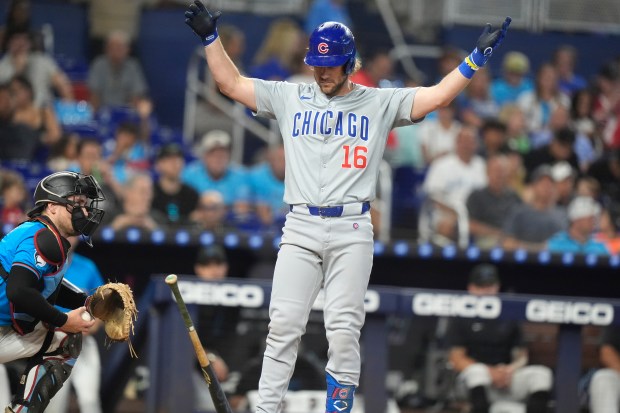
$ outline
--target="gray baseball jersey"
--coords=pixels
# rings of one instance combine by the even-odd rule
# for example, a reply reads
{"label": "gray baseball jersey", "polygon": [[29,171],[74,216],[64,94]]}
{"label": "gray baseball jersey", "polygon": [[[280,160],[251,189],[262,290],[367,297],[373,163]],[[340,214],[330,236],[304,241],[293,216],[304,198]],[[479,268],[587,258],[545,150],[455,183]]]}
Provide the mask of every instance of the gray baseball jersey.
{"label": "gray baseball jersey", "polygon": [[284,142],[286,157],[285,186],[284,202],[289,204],[336,205],[373,200],[375,196],[376,181],[388,134],[393,127],[411,124],[410,114],[416,89],[394,88],[378,89],[355,85],[354,90],[346,95],[329,98],[321,92],[317,84],[295,84],[254,79],[258,116],[277,119]]}

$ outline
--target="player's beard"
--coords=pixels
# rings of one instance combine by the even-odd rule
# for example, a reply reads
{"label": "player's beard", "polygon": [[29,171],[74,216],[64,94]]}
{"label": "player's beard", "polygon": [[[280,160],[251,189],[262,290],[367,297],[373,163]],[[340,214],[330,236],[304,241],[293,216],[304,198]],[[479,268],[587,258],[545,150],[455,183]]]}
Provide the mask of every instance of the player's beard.
{"label": "player's beard", "polygon": [[320,90],[327,96],[331,98],[332,97],[341,94],[344,88],[348,86],[348,76],[344,76],[340,82],[336,83],[323,84],[319,83]]}

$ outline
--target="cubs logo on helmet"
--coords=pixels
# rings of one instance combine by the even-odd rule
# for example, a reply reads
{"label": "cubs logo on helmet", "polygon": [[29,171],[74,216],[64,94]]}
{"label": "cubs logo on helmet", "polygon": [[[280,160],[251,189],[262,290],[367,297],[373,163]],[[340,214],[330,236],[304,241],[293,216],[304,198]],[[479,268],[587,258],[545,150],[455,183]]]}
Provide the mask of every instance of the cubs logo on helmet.
{"label": "cubs logo on helmet", "polygon": [[350,29],[343,24],[338,22],[326,22],[317,27],[310,36],[308,51],[303,61],[310,66],[321,67],[335,67],[344,66],[346,75],[352,73],[355,66],[356,49],[355,44],[354,37]]}

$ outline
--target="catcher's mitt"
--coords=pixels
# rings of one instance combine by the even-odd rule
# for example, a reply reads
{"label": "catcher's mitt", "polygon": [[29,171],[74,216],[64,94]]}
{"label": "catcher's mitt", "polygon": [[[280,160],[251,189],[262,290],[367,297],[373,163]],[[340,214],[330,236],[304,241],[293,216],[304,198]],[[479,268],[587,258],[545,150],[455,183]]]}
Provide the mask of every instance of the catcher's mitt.
{"label": "catcher's mitt", "polygon": [[93,295],[88,298],[87,307],[88,311],[95,317],[103,321],[106,334],[111,341],[118,342],[128,341],[130,333],[133,334],[133,327],[134,323],[137,319],[137,310],[131,288],[127,285],[122,283],[107,283],[97,288]]}

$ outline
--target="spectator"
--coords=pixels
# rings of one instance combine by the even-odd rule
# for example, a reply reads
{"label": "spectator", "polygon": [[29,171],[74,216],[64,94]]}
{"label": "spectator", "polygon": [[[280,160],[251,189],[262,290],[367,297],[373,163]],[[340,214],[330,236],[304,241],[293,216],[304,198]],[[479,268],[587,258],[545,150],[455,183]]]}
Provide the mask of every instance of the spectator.
{"label": "spectator", "polygon": [[297,56],[295,51],[302,47],[303,39],[303,34],[296,22],[288,18],[280,18],[273,21],[269,27],[262,43],[255,55],[253,65],[250,70],[251,77],[267,80],[283,80],[291,76],[293,64],[292,57]]}
{"label": "spectator", "polygon": [[33,40],[33,50],[43,51],[43,41],[41,33],[32,30],[31,23],[31,5],[30,0],[10,0],[8,6],[6,16],[5,26],[0,29],[0,55],[3,55],[7,50],[7,42],[13,33],[18,32],[30,32],[31,37]]}
{"label": "spectator", "polygon": [[168,224],[175,225],[184,225],[189,223],[190,214],[195,211],[198,204],[199,196],[195,190],[181,181],[181,173],[184,167],[185,163],[183,151],[179,145],[173,143],[163,146],[159,151],[155,165],[155,169],[158,174],[158,178],[154,186],[154,196],[152,206],[153,209],[160,212],[166,216],[168,220]]}
{"label": "spectator", "polygon": [[612,201],[620,200],[620,148],[608,152],[605,156],[593,163],[587,170],[587,175],[596,179],[601,184],[601,192],[604,197]]}
{"label": "spectator", "polygon": [[501,108],[499,115],[498,120],[506,125],[507,144],[511,150],[523,155],[526,154],[530,151],[531,145],[529,137],[526,128],[525,117],[522,110],[515,104],[506,104]]}
{"label": "spectator", "polygon": [[516,192],[508,187],[508,159],[501,155],[493,155],[487,161],[487,177],[488,183],[486,187],[473,190],[467,199],[467,208],[469,216],[469,231],[475,242],[479,247],[487,249],[500,244],[503,234],[502,229],[507,218],[522,201]]}
{"label": "spectator", "polygon": [[97,57],[92,64],[88,76],[88,85],[90,93],[90,103],[96,111],[103,106],[131,106],[136,107],[140,99],[146,98],[148,90],[145,78],[139,63],[135,58],[129,56],[130,47],[128,35],[121,31],[112,31],[107,38],[104,54]]}
{"label": "spectator", "polygon": [[561,231],[548,240],[547,245],[548,250],[554,252],[567,252],[589,254],[608,255],[609,252],[604,244],[594,239],[594,231],[601,213],[601,208],[595,200],[589,197],[577,197],[569,204],[568,209],[569,228],[565,231]]}
{"label": "spectator", "polygon": [[597,76],[596,86],[597,92],[594,99],[593,110],[593,117],[596,123],[601,125],[603,140],[606,146],[614,148],[620,148],[620,69],[618,63],[609,63],[602,67]]}
{"label": "spectator", "polygon": [[620,411],[620,329],[616,326],[609,326],[605,328],[599,349],[599,361],[602,368],[595,372],[591,380],[589,389],[590,397],[590,413],[614,413]]}
{"label": "spectator", "polygon": [[151,206],[153,197],[153,182],[150,176],[144,173],[139,173],[131,177],[125,184],[123,188],[122,209],[120,213],[113,217],[110,226],[115,230],[119,230],[131,227],[152,231],[165,224],[167,219],[161,212],[151,210]]}
{"label": "spectator", "polygon": [[459,65],[466,56],[466,54],[464,51],[453,46],[444,46],[439,57],[437,60],[437,75],[436,82],[438,82],[446,76]]}
{"label": "spectator", "polygon": [[[98,343],[94,336],[104,323],[96,318],[94,325],[82,336],[82,349],[79,360],[75,365],[71,375],[61,388],[52,399],[44,412],[49,413],[67,413],[69,409],[69,397],[72,389],[75,391],[80,413],[102,413],[100,396],[101,368],[101,363]],[[104,284],[104,280],[96,264],[90,259],[75,252],[80,240],[77,236],[69,237],[71,245],[68,257],[68,269],[63,277],[87,295],[92,294],[99,286]],[[64,312],[68,309],[59,308]]]}
{"label": "spectator", "polygon": [[284,192],[285,164],[284,150],[283,144],[268,148],[266,160],[253,168],[249,172],[248,177],[251,183],[257,215],[263,225],[267,228],[277,227],[278,229],[282,227],[287,213],[289,212],[289,206],[283,202]]}
{"label": "spectator", "polygon": [[423,189],[433,206],[431,221],[435,223],[435,230],[441,235],[450,239],[454,238],[454,231],[458,215],[464,212],[467,198],[472,191],[483,187],[487,184],[485,170],[485,162],[480,156],[476,155],[478,145],[475,127],[466,125],[461,128],[456,140],[455,152],[437,159],[430,167],[423,185]]}
{"label": "spectator", "polygon": [[221,193],[215,190],[212,190],[201,193],[197,209],[191,214],[191,219],[202,231],[210,231],[216,233],[222,233],[227,228],[226,217],[226,206],[224,203],[224,199]]}
{"label": "spectator", "polygon": [[461,120],[465,123],[471,124],[479,128],[487,121],[498,117],[500,110],[500,106],[492,97],[490,88],[491,82],[491,77],[487,66],[478,70],[477,75],[473,77],[470,83],[462,94],[457,99]]}
{"label": "spectator", "polygon": [[524,164],[528,178],[528,182],[534,170],[543,165],[552,165],[558,162],[567,161],[573,169],[579,171],[579,163],[576,155],[574,151],[575,135],[574,131],[568,128],[561,128],[554,132],[553,138],[550,143],[528,153],[524,158]]}
{"label": "spectator", "polygon": [[506,153],[510,150],[507,144],[506,125],[501,122],[494,119],[489,119],[484,122],[480,131],[482,146],[480,152],[481,156],[487,159],[491,156],[502,153]]}
{"label": "spectator", "polygon": [[73,93],[71,85],[67,77],[52,58],[40,52],[32,51],[32,43],[28,32],[15,32],[7,39],[8,45],[7,52],[0,61],[0,83],[6,82],[18,75],[22,75],[32,83],[35,106],[42,107],[53,104],[54,92],[64,100],[73,100]]}
{"label": "spectator", "polygon": [[32,85],[28,79],[22,75],[17,75],[10,82],[10,89],[13,100],[13,115],[12,122],[19,126],[21,136],[24,143],[31,140],[38,144],[42,144],[48,147],[57,143],[61,136],[61,128],[55,113],[51,105],[36,106],[34,100],[34,91]]}
{"label": "spectator", "polygon": [[247,214],[249,210],[249,186],[247,180],[247,174],[243,167],[232,164],[230,156],[231,137],[228,133],[220,130],[214,130],[204,135],[198,147],[198,153],[201,158],[187,165],[182,174],[182,178],[185,183],[192,187],[200,194],[206,191],[215,190],[222,194],[228,211],[240,216]]}
{"label": "spectator", "polygon": [[571,103],[569,126],[574,129],[577,135],[584,137],[580,140],[576,140],[575,151],[578,157],[581,171],[585,171],[592,163],[602,156],[605,146],[600,132],[600,128],[597,127],[592,116],[592,105],[593,97],[591,92],[587,89],[583,89],[574,93]]}
{"label": "spectator", "polygon": [[157,0],[134,0],[130,1],[122,0],[89,0],[89,9],[88,9],[90,45],[89,51],[91,59],[102,52],[105,41],[112,32],[117,31],[121,31],[127,34],[129,43],[134,45],[139,33],[141,12],[143,7],[149,5],[154,5]]}
{"label": "spectator", "polygon": [[27,195],[26,186],[23,177],[17,173],[12,171],[3,171],[0,182],[0,197],[2,202],[0,205],[0,221],[2,225],[9,225],[15,227],[20,223],[27,219],[25,211]]}
{"label": "spectator", "polygon": [[[240,308],[209,305],[201,305],[198,310],[197,329],[199,333],[201,343],[204,347],[217,377],[220,382],[224,382],[228,379],[229,367],[226,360],[235,360],[237,356],[234,343],[238,342],[236,330],[239,319]],[[229,264],[224,248],[218,245],[211,245],[200,248],[194,262],[194,272],[201,279],[209,281],[220,281],[228,277]],[[195,408],[199,411],[214,411],[214,406],[207,385],[197,368],[192,375],[194,385],[196,389],[195,400]],[[236,367],[241,368],[240,364]]]}
{"label": "spectator", "polygon": [[335,21],[343,24],[353,30],[352,20],[346,6],[347,0],[313,0],[310,5],[308,10],[304,27],[306,34],[310,35],[315,28],[327,21]]}
{"label": "spectator", "polygon": [[13,110],[12,98],[8,84],[4,84],[0,83],[0,135],[3,139],[0,139],[0,160],[5,160],[20,159],[22,150],[15,126],[12,122]]}
{"label": "spectator", "polygon": [[376,50],[369,54],[364,60],[362,68],[355,72],[351,76],[351,81],[355,83],[370,87],[381,87],[381,81],[386,80],[391,80],[394,75],[394,63],[386,50]]}
{"label": "spectator", "polygon": [[578,91],[585,89],[587,86],[587,82],[585,78],[575,73],[575,68],[577,60],[577,49],[570,45],[565,44],[557,48],[554,53],[552,63],[558,74],[560,91],[569,96],[573,96]]}
{"label": "spectator", "polygon": [[[523,341],[523,334],[519,323],[513,320],[454,318],[448,323],[447,340],[450,348],[449,357],[451,365],[458,374],[456,385],[458,390],[465,391],[471,406],[470,413],[488,413],[492,403],[501,400],[526,402],[526,413],[547,413],[553,379],[551,369],[541,365],[528,365],[528,351]],[[466,291],[475,296],[497,295],[500,290],[500,280],[496,267],[488,264],[479,264],[472,269]]]}
{"label": "spectator", "polygon": [[567,208],[570,203],[573,199],[575,195],[577,172],[571,167],[569,163],[565,161],[562,161],[554,164],[551,168],[552,177],[555,183],[557,195],[556,201],[556,205],[562,208]]}
{"label": "spectator", "polygon": [[112,153],[108,156],[107,161],[112,167],[112,172],[115,178],[119,183],[123,184],[135,173],[148,171],[150,166],[149,157],[149,148],[147,140],[143,138],[138,125],[128,122],[121,124],[116,128],[114,146]]}
{"label": "spectator", "polygon": [[549,127],[551,115],[558,107],[562,107],[568,110],[570,106],[570,98],[559,90],[559,82],[557,73],[554,67],[550,63],[545,63],[540,66],[537,72],[534,89],[520,94],[517,99],[517,104],[522,110],[525,116],[528,131],[535,134]]}
{"label": "spectator", "polygon": [[47,163],[48,168],[53,171],[74,170],[77,166],[77,150],[80,139],[80,136],[76,133],[68,133],[61,135],[60,140],[50,147]]}
{"label": "spectator", "polygon": [[72,171],[90,175],[93,175],[100,185],[106,198],[103,202],[103,208],[108,211],[104,217],[105,220],[114,215],[119,208],[118,199],[122,197],[123,189],[121,184],[115,179],[110,164],[103,159],[103,150],[100,141],[95,138],[89,137],[82,137],[78,143],[77,148],[77,165]]}
{"label": "spectator", "polygon": [[543,248],[547,240],[556,233],[567,228],[567,217],[555,205],[557,195],[551,169],[548,165],[541,165],[532,174],[531,185],[531,199],[526,199],[525,203],[518,206],[508,218],[505,223],[503,230],[505,237],[503,243],[504,248],[510,250],[520,248],[537,251]]}
{"label": "spectator", "polygon": [[456,118],[456,107],[454,102],[449,105],[436,110],[438,116],[434,119],[428,119],[419,126],[423,153],[425,164],[429,165],[438,158],[454,151],[455,145],[455,141],[461,129],[461,123]]}
{"label": "spectator", "polygon": [[507,104],[516,103],[517,99],[521,93],[534,90],[534,85],[531,79],[527,75],[530,69],[530,63],[528,58],[524,53],[513,51],[505,54],[502,63],[502,77],[493,81],[491,85],[491,95],[494,101],[502,107]]}

